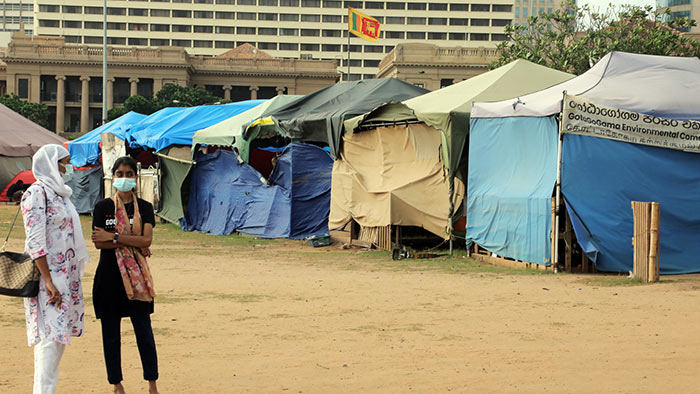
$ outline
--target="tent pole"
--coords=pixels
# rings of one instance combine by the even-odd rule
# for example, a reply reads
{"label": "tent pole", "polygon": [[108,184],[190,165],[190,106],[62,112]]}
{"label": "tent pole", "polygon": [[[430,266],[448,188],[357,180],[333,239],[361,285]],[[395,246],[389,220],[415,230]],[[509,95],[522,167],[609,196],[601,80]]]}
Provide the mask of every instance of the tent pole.
{"label": "tent pole", "polygon": [[[554,273],[558,272],[559,235],[559,221],[561,197],[561,176],[562,154],[562,147],[563,135],[562,130],[563,118],[560,111],[558,138],[557,161],[557,176],[555,188],[555,216],[553,234],[554,232],[553,239],[554,245],[553,250],[555,254],[552,256],[553,266]],[[562,104],[565,105],[566,97],[566,90],[563,94]],[[563,111],[563,105],[561,110]]]}

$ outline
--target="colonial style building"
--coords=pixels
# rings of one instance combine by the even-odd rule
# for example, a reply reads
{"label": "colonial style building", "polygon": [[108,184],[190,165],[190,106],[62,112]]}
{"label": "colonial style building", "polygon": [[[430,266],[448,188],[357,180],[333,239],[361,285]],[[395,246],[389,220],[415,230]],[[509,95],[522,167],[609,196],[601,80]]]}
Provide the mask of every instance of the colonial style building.
{"label": "colonial style building", "polygon": [[378,78],[391,77],[397,78],[431,90],[436,90],[454,83],[459,82],[488,71],[488,65],[497,59],[497,51],[492,48],[485,48],[441,47],[435,45],[419,43],[398,44],[381,62],[379,67]]}
{"label": "colonial style building", "polygon": [[[187,86],[206,88],[219,97],[235,101],[260,98],[270,98],[280,94],[306,94],[335,83],[339,78],[336,60],[279,59],[247,44],[214,56],[192,56],[180,47],[145,48],[141,47],[108,47],[107,108],[122,104],[129,97],[137,94],[151,99],[165,84],[172,83]],[[102,123],[102,70],[103,48],[99,46],[65,44],[63,37],[32,36],[19,32],[14,34],[6,50],[0,55],[4,63],[0,68],[0,92],[15,93],[21,98],[46,104],[52,114],[50,127],[58,132],[69,131],[85,132]]]}

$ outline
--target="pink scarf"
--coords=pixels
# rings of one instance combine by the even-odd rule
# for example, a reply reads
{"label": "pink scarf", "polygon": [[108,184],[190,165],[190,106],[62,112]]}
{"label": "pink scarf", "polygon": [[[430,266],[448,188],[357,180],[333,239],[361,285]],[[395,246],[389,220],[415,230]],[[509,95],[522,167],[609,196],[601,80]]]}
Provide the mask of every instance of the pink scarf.
{"label": "pink scarf", "polygon": [[[129,247],[120,247],[115,249],[118,266],[121,274],[128,299],[149,302],[154,300],[155,294],[150,268],[145,257],[140,252],[139,248]],[[124,204],[119,197],[119,192],[113,198],[115,206],[115,216],[116,222],[115,229],[117,233],[127,235],[142,235],[142,225],[136,196],[132,192],[134,207],[133,223],[130,227],[128,216]]]}

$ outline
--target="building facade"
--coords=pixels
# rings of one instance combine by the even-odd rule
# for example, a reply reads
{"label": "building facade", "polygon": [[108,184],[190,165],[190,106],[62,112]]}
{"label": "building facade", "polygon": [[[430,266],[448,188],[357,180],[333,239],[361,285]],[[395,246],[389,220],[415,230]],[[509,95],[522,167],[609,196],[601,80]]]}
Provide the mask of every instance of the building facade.
{"label": "building facade", "polygon": [[[149,48],[130,48],[108,47],[107,109],[122,104],[129,96],[138,95],[151,99],[164,85],[169,83],[204,88],[224,99],[236,101],[260,98],[270,98],[280,94],[307,94],[336,82],[339,78],[335,61],[276,58],[249,45],[244,45],[213,57],[194,56],[177,47]],[[15,93],[21,98],[47,105],[51,114],[50,129],[60,132],[66,131],[85,132],[101,124],[102,112],[102,46],[78,45],[66,44],[62,37],[30,36],[20,32],[15,34],[2,56],[3,64],[0,68],[0,93]]]}
{"label": "building facade", "polygon": [[[656,3],[658,9],[664,9],[668,8],[672,11],[670,17],[674,19],[687,17],[700,22],[700,0],[657,0]],[[696,26],[689,29],[683,31],[697,34],[700,33],[700,26]],[[694,37],[698,37],[695,34]]]}
{"label": "building facade", "polygon": [[[304,0],[110,0],[107,11],[108,44],[117,46],[136,47],[180,47],[195,55],[214,55],[247,42],[279,58],[305,58],[336,60],[344,79],[372,78],[377,73],[380,61],[400,42],[421,42],[441,45],[494,47],[505,38],[504,29],[513,19],[513,0],[438,0],[420,1],[390,0],[384,1]],[[35,31],[41,35],[64,36],[67,43],[93,45],[102,43],[103,14],[102,0],[35,0]],[[348,47],[347,27],[348,7],[353,7],[378,19],[382,25],[380,38],[375,44],[353,36]]]}
{"label": "building facade", "polygon": [[489,65],[498,58],[497,51],[492,48],[439,47],[432,44],[416,43],[398,44],[381,62],[377,78],[394,77],[430,90],[436,90],[467,79],[488,71]]}
{"label": "building facade", "polygon": [[514,15],[513,24],[526,25],[529,17],[536,16],[543,14],[550,14],[561,7],[562,1],[560,0],[515,0],[513,12]]}
{"label": "building facade", "polygon": [[0,9],[2,18],[0,28],[0,32],[16,32],[20,30],[20,22],[22,22],[24,29],[27,34],[32,34],[34,27],[34,1],[28,0],[21,1],[19,0],[4,0],[0,5]]}

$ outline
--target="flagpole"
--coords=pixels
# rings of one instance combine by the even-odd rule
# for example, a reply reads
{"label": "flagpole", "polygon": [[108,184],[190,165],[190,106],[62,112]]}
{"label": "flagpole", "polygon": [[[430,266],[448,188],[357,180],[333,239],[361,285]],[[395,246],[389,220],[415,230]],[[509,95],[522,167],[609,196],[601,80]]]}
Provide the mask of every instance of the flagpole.
{"label": "flagpole", "polygon": [[348,29],[348,35],[347,54],[347,75],[347,80],[350,81],[350,60],[351,62],[350,55],[350,39],[351,33]]}

